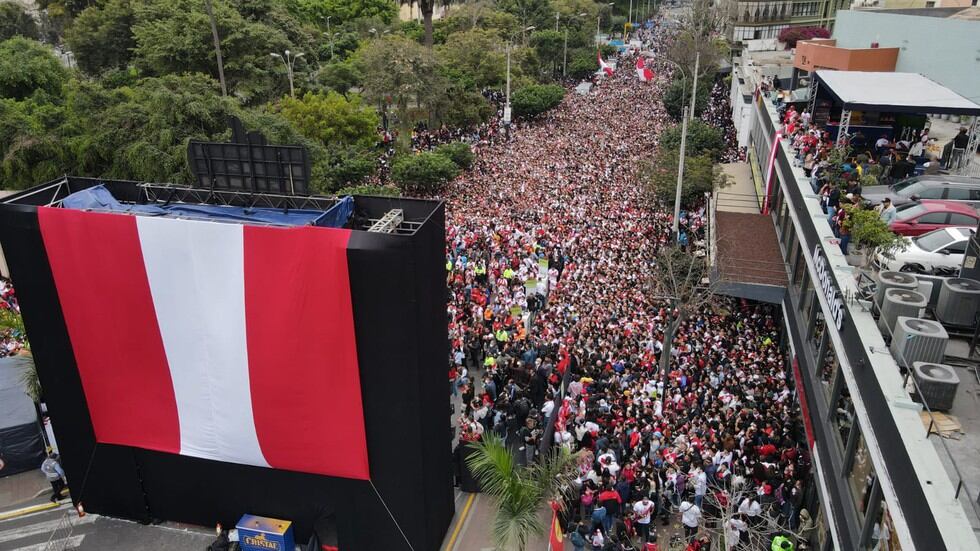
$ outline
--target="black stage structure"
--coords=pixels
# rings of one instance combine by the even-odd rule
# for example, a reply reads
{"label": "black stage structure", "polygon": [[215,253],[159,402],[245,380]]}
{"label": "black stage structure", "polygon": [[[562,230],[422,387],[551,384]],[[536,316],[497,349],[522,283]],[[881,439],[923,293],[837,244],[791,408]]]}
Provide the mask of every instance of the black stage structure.
{"label": "black stage structure", "polygon": [[[258,193],[211,186],[207,189],[73,177],[66,177],[7,197],[0,205],[0,240],[15,283],[74,501],[89,512],[147,522],[163,519],[212,527],[217,522],[231,527],[244,512],[293,520],[298,541],[309,539],[314,525],[333,518],[340,548],[349,551],[391,549],[421,551],[438,549],[454,513],[450,443],[444,430],[449,403],[444,367],[448,353],[444,259],[445,215],[443,202],[402,198],[356,196],[347,255],[370,474],[370,480],[356,480],[229,463],[97,442],[61,305],[38,223],[38,207],[55,206],[70,193],[102,184],[120,201],[136,204],[185,203],[283,208],[329,208],[337,199],[323,196]],[[387,234],[366,230],[397,208],[402,216]]]}

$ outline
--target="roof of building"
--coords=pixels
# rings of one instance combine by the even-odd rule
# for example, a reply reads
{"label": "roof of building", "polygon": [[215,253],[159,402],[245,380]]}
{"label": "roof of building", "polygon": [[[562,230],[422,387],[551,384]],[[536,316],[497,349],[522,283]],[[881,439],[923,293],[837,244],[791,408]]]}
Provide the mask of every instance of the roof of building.
{"label": "roof of building", "polygon": [[972,6],[967,7],[910,8],[900,8],[896,9],[875,7],[876,8],[860,8],[860,11],[869,11],[892,15],[903,15],[923,17],[962,19],[974,21],[980,21],[980,7]]}
{"label": "roof of building", "polygon": [[885,112],[908,112],[915,113],[980,115],[980,105],[963,97],[946,87],[918,73],[842,71],[822,70],[815,73],[823,88],[843,104],[846,109]]}

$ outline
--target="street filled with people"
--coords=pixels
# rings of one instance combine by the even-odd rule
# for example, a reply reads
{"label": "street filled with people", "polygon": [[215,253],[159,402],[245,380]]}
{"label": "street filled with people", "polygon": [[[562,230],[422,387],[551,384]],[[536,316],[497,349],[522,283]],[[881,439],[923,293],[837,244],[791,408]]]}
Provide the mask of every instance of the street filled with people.
{"label": "street filled with people", "polygon": [[[504,439],[522,464],[539,460],[549,442],[578,453],[577,480],[566,498],[562,520],[574,549],[659,549],[667,549],[672,537],[689,549],[703,549],[724,537],[726,549],[750,549],[779,537],[789,542],[813,527],[803,503],[811,465],[791,375],[780,347],[782,325],[778,308],[722,298],[683,321],[671,348],[663,342],[669,314],[651,292],[648,277],[660,251],[671,242],[672,208],[644,195],[636,167],[657,153],[659,134],[671,124],[661,101],[665,78],[642,83],[632,71],[636,53],[625,52],[617,62],[621,70],[599,82],[585,95],[570,93],[559,107],[531,122],[512,125],[507,139],[477,147],[474,168],[454,181],[448,190],[447,273],[449,284],[450,392],[461,395],[462,411],[456,412],[461,442],[475,440],[492,431]],[[680,226],[694,248],[704,247],[705,208],[682,211]],[[670,72],[656,57],[666,49],[668,36],[647,34],[642,52],[659,75]],[[714,92],[707,122],[725,127],[726,94]],[[666,378],[656,367],[663,353],[672,355]]]}

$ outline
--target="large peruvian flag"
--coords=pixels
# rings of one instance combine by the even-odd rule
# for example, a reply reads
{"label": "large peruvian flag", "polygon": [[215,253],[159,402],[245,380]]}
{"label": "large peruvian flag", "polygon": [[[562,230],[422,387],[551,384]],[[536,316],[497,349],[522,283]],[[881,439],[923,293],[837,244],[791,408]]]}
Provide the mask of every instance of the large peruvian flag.
{"label": "large peruvian flag", "polygon": [[369,470],[347,259],[348,230],[313,227],[282,228],[101,213],[55,208],[38,208],[38,218],[97,441],[227,462],[358,479],[369,479]]}
{"label": "large peruvian flag", "polygon": [[653,71],[646,66],[645,61],[642,56],[638,58],[636,64],[636,71],[638,76],[641,81],[646,82],[653,80],[654,75]]}

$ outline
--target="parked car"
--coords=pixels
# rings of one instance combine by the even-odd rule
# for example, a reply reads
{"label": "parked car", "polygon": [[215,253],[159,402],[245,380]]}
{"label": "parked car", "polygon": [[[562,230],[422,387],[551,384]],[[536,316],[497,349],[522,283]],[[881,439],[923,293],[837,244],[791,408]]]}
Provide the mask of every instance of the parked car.
{"label": "parked car", "polygon": [[869,186],[862,189],[862,197],[873,204],[879,204],[887,196],[897,206],[920,200],[944,200],[969,204],[975,208],[980,208],[980,178],[945,175],[923,175],[905,179],[888,186]]}
{"label": "parked car", "polygon": [[898,208],[895,221],[890,224],[890,229],[896,233],[907,236],[916,236],[949,226],[969,226],[976,227],[980,221],[980,214],[973,208],[967,205],[946,201],[922,200],[914,203],[907,203]]}
{"label": "parked car", "polygon": [[904,251],[896,252],[893,258],[889,259],[879,253],[873,261],[880,270],[885,270],[929,274],[943,274],[956,275],[962,265],[969,240],[976,231],[976,227],[955,226],[935,230],[910,239],[908,246]]}

